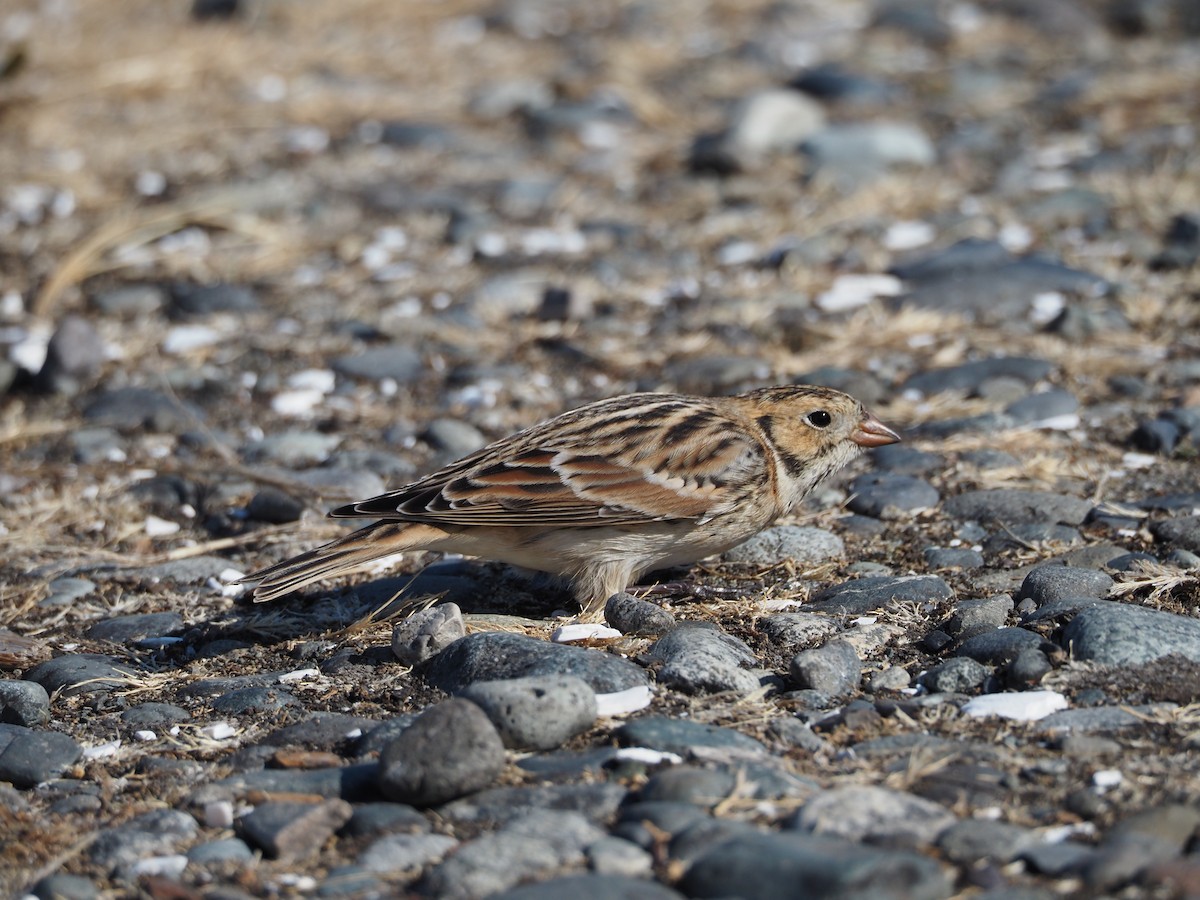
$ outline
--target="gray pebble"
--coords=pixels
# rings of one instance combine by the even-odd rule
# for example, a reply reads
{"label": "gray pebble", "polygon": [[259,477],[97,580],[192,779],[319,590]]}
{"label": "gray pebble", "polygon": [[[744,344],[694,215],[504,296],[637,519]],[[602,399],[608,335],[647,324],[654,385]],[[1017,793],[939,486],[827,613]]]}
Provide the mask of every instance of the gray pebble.
{"label": "gray pebble", "polygon": [[343,834],[355,837],[363,837],[394,833],[416,834],[428,832],[430,828],[428,820],[413,807],[406,804],[386,802],[370,802],[356,805],[351,818],[342,829]]}
{"label": "gray pebble", "polygon": [[253,790],[271,794],[303,794],[331,798],[340,798],[353,803],[379,799],[376,783],[379,765],[372,762],[355,765],[314,769],[257,769],[243,772],[200,786],[191,794],[189,801],[193,807],[201,807],[210,802],[240,799]]}
{"label": "gray pebble", "polygon": [[605,873],[595,863],[592,848],[602,845],[609,846],[609,839],[602,839],[588,848],[589,860],[593,862],[593,873],[567,875],[524,885],[491,896],[496,900],[559,900],[564,897],[576,900],[683,900],[683,896],[658,882],[634,875],[613,872]]}
{"label": "gray pebble", "polygon": [[62,577],[54,580],[48,585],[50,592],[49,596],[42,600],[39,605],[44,607],[69,605],[76,600],[89,595],[96,589],[95,583],[87,579],[70,577]]}
{"label": "gray pebble", "polygon": [[1191,515],[1164,520],[1151,524],[1151,530],[1157,540],[1174,545],[1178,548],[1188,551],[1194,554],[1200,554],[1200,515]]}
{"label": "gray pebble", "polygon": [[348,377],[376,381],[389,378],[401,384],[413,383],[425,372],[425,365],[420,352],[407,344],[393,344],[371,348],[356,354],[339,357],[333,361],[332,367],[338,374]]}
{"label": "gray pebble", "polygon": [[1036,425],[1047,420],[1076,413],[1079,408],[1079,401],[1068,391],[1056,388],[1027,396],[1010,404],[1004,411],[1016,425]]}
{"label": "gray pebble", "polygon": [[983,684],[989,673],[988,669],[974,659],[959,656],[946,660],[932,667],[923,674],[919,680],[931,693],[970,693]]}
{"label": "gray pebble", "polygon": [[377,720],[349,714],[322,711],[309,714],[292,723],[276,729],[260,739],[259,744],[266,746],[299,746],[311,749],[335,749],[346,743],[356,733],[365,732],[377,725]]}
{"label": "gray pebble", "polygon": [[832,640],[818,648],[802,651],[792,658],[789,669],[791,677],[800,687],[817,690],[834,697],[847,695],[857,689],[861,678],[862,663],[853,647],[845,640]]}
{"label": "gray pebble", "polygon": [[918,126],[905,122],[872,121],[830,125],[812,135],[803,143],[802,148],[818,167],[827,167],[844,171],[872,173],[896,165],[929,166],[935,162],[937,154],[932,142]]}
{"label": "gray pebble", "polygon": [[357,864],[369,871],[379,873],[419,871],[432,864],[438,863],[460,843],[455,838],[440,834],[423,833],[419,834],[391,834],[376,840],[358,857]]}
{"label": "gray pebble", "polygon": [[198,830],[196,820],[187,813],[172,809],[158,809],[140,815],[102,831],[98,839],[89,848],[88,855],[93,863],[111,871],[126,872],[142,858],[175,852],[178,846],[194,838]]}
{"label": "gray pebble", "polygon": [[971,866],[987,860],[1005,864],[1012,861],[1029,848],[1042,843],[1042,838],[1036,833],[1025,828],[998,821],[968,818],[953,823],[940,834],[937,840],[938,849],[952,862],[958,865]]}
{"label": "gray pebble", "polygon": [[150,316],[162,309],[167,299],[165,291],[159,286],[154,284],[127,284],[98,292],[89,299],[99,312],[107,316],[130,318]]}
{"label": "gray pebble", "polygon": [[909,847],[933,844],[940,833],[956,821],[956,817],[941,805],[914,795],[878,786],[849,786],[823,791],[810,798],[786,824],[787,828],[841,837],[851,841]]}
{"label": "gray pebble", "polygon": [[786,651],[797,652],[835,634],[838,629],[836,620],[828,616],[805,612],[792,612],[772,615],[758,620],[757,627],[771,642]]}
{"label": "gray pebble", "polygon": [[1048,522],[1035,523],[1019,523],[1003,526],[1001,530],[987,538],[982,544],[985,554],[994,555],[1010,551],[1027,549],[1031,545],[1076,545],[1083,542],[1082,534],[1074,527]]}
{"label": "gray pebble", "polygon": [[503,743],[495,728],[481,709],[469,701],[452,698],[425,709],[409,727],[383,749],[380,758],[379,785],[384,795],[390,799],[420,807],[439,804],[489,786],[503,770],[506,760]]}
{"label": "gray pebble", "polygon": [[1052,364],[1045,360],[1023,357],[995,357],[988,359],[966,363],[951,367],[922,371],[912,376],[900,386],[903,392],[913,391],[921,395],[930,395],[943,392],[956,392],[972,395],[976,394],[985,383],[998,377],[1015,378],[1030,385],[1048,376],[1053,370]]}
{"label": "gray pebble", "polygon": [[331,836],[350,819],[352,812],[351,804],[339,799],[330,799],[315,803],[274,801],[261,804],[239,819],[237,825],[239,833],[249,843],[261,849],[270,858],[293,862],[302,861],[314,856]]}
{"label": "gray pebble", "polygon": [[[599,875],[620,876],[630,879],[650,879],[653,873],[654,858],[651,853],[634,843],[615,836],[609,836],[600,839],[588,846],[585,851],[590,869]],[[627,884],[625,888],[636,892],[638,885],[651,885],[655,882],[641,881],[637,885]],[[568,894],[559,894],[550,896],[569,896],[575,898],[579,896],[576,890]],[[613,894],[613,900],[619,900],[629,894]],[[553,880],[541,884],[554,884]],[[667,896],[671,896],[674,892],[668,892]]]}
{"label": "gray pebble", "polygon": [[1036,686],[1052,669],[1052,664],[1045,654],[1040,650],[1032,648],[1025,648],[1018,652],[1017,656],[1009,663],[1005,671],[1006,682],[1011,686],[1021,688]]}
{"label": "gray pebble", "polygon": [[459,846],[454,854],[427,873],[421,884],[421,892],[449,900],[475,900],[515,886],[520,882],[554,874],[565,868],[581,866],[585,848],[605,836],[605,832],[578,813],[552,810],[535,810],[519,819],[512,820],[501,830],[483,835]]}
{"label": "gray pebble", "polygon": [[922,553],[929,568],[935,570],[964,569],[972,569],[984,567],[985,562],[984,557],[980,552],[970,548],[950,548],[928,547]]}
{"label": "gray pebble", "polygon": [[435,656],[455,641],[465,636],[465,628],[460,608],[451,601],[412,614],[393,628],[391,645],[393,654],[404,664],[412,666]]}
{"label": "gray pebble", "polygon": [[1136,713],[1150,713],[1150,708],[1136,708],[1131,712],[1129,708],[1118,706],[1097,706],[1062,710],[1045,717],[1037,723],[1037,730],[1042,733],[1054,735],[1104,733],[1142,727],[1145,723],[1144,719]]}
{"label": "gray pebble", "polygon": [[888,473],[869,473],[854,479],[850,488],[852,495],[847,505],[853,512],[887,520],[907,519],[936,506],[941,497],[932,485],[922,479],[911,476]]}
{"label": "gray pebble", "polygon": [[706,841],[693,851],[695,858],[677,886],[689,897],[739,897],[748,900],[795,896],[796,885],[820,885],[823,897],[868,897],[892,900],[919,898],[931,900],[950,896],[950,883],[934,860],[909,852],[882,850],[832,837],[795,832],[753,832],[736,834],[718,833],[715,840]]}
{"label": "gray pebble", "polygon": [[58,732],[24,729],[9,740],[0,753],[0,781],[6,781],[21,789],[27,789],[57,776],[80,759],[82,755],[82,749],[70,736]]}
{"label": "gray pebble", "polygon": [[63,873],[57,873],[41,879],[32,889],[32,895],[41,900],[93,900],[99,896],[96,886],[88,879],[80,876]]}
{"label": "gray pebble", "polygon": [[942,471],[945,466],[945,461],[941,455],[900,444],[892,444],[874,449],[870,455],[871,461],[877,470],[891,473],[896,475],[923,476]]}
{"label": "gray pebble", "polygon": [[498,632],[481,632],[462,638],[422,665],[421,672],[430,684],[448,693],[456,693],[475,681],[500,680],[530,675],[570,674],[580,677],[598,693],[609,693],[646,685],[647,677],[643,669],[630,661],[599,650],[555,644],[522,635]]}
{"label": "gray pebble", "polygon": [[686,623],[678,626],[658,640],[647,652],[647,659],[663,663],[656,676],[660,683],[688,693],[713,693],[727,691],[748,694],[758,690],[761,684],[759,676],[744,667],[756,665],[758,659],[744,642],[708,625]]}
{"label": "gray pebble", "polygon": [[959,657],[967,657],[983,663],[994,665],[1004,664],[1016,658],[1022,650],[1033,649],[1053,653],[1057,651],[1057,647],[1036,633],[1021,627],[1004,627],[974,635],[961,642],[958,646],[956,652]]}
{"label": "gray pebble", "polygon": [[579,784],[549,784],[530,786],[492,788],[473,794],[440,807],[436,814],[446,821],[459,824],[476,824],[505,822],[526,816],[541,810],[556,810],[577,812],[595,823],[606,825],[616,818],[617,812],[628,795],[626,788],[618,784],[603,782],[587,782]]}
{"label": "gray pebble", "polygon": [[675,617],[668,611],[654,603],[626,593],[617,593],[607,600],[604,612],[605,620],[609,625],[627,635],[660,636],[674,628],[676,623]]}
{"label": "gray pebble", "polygon": [[1085,520],[1093,505],[1090,501],[1048,492],[1010,489],[968,491],[946,499],[943,503],[943,510],[949,517],[986,523],[996,522],[1006,525],[1046,522],[1077,525]]}
{"label": "gray pebble", "polygon": [[210,702],[212,709],[219,714],[230,716],[238,716],[256,713],[271,713],[290,707],[302,706],[299,701],[287,691],[277,686],[275,687],[246,687],[214,697]]}
{"label": "gray pebble", "polygon": [[945,626],[945,631],[954,636],[976,633],[981,630],[989,630],[1001,627],[1014,609],[1014,601],[1010,596],[1003,594],[987,598],[961,601],[955,605],[953,614]]}
{"label": "gray pebble", "polygon": [[260,304],[254,291],[247,286],[223,283],[201,285],[179,282],[168,286],[170,301],[169,313],[173,316],[200,317],[220,313],[248,313],[260,310]]}
{"label": "gray pebble", "polygon": [[32,728],[42,726],[49,722],[50,715],[50,701],[48,693],[43,686],[35,682],[19,680],[0,680],[0,722]]}
{"label": "gray pebble", "polygon": [[1019,859],[1028,865],[1033,872],[1059,878],[1077,876],[1097,853],[1095,847],[1066,841],[1054,843],[1040,843],[1024,849],[1019,855]]}
{"label": "gray pebble", "polygon": [[305,508],[304,502],[277,488],[268,486],[257,492],[247,504],[246,513],[250,519],[271,524],[282,524],[299,520]]}
{"label": "gray pebble", "polygon": [[588,729],[596,720],[597,706],[595,693],[585,681],[570,675],[533,676],[497,681],[480,681],[467,686],[458,696],[477,704],[487,715],[507,748],[520,750],[548,750],[560,746],[572,737]]}
{"label": "gray pebble", "polygon": [[118,685],[129,683],[131,674],[119,666],[116,660],[106,656],[87,654],[68,654],[40,663],[25,673],[25,679],[40,684],[50,695],[61,690],[63,696],[74,696],[78,694],[107,691]]}
{"label": "gray pebble", "polygon": [[735,730],[686,720],[654,716],[649,716],[626,723],[615,730],[614,736],[621,747],[640,747],[673,753],[685,758],[702,758],[706,757],[757,758],[767,754],[766,748],[756,740]]}
{"label": "gray pebble", "polygon": [[1038,566],[1028,572],[1016,595],[1015,600],[1031,599],[1040,607],[1048,603],[1070,597],[1089,597],[1104,598],[1115,584],[1111,576],[1099,570],[1050,564]]}
{"label": "gray pebble", "polygon": [[67,315],[60,323],[51,337],[44,362],[34,381],[38,389],[50,393],[73,395],[98,374],[106,359],[106,350],[103,340],[89,321],[79,316]]}
{"label": "gray pebble", "polygon": [[230,863],[250,863],[254,858],[254,853],[244,841],[238,838],[225,838],[202,843],[191,847],[186,854],[189,864],[201,866],[211,864],[220,865]]}
{"label": "gray pebble", "polygon": [[182,615],[177,612],[161,612],[124,615],[105,619],[89,626],[85,633],[92,640],[133,644],[146,639],[164,636],[183,629],[184,623]]}
{"label": "gray pebble", "polygon": [[885,608],[895,602],[929,603],[951,599],[954,591],[938,576],[871,576],[834,585],[818,592],[806,606],[807,610],[832,614],[861,615]]}
{"label": "gray pebble", "polygon": [[311,431],[287,431],[267,436],[248,445],[244,451],[245,458],[251,462],[269,462],[289,468],[322,463],[341,441],[340,435]]}
{"label": "gray pebble", "polygon": [[899,691],[911,686],[911,676],[905,668],[898,666],[890,666],[882,670],[873,673],[868,677],[867,686],[870,693],[876,693],[880,691]]}
{"label": "gray pebble", "polygon": [[814,565],[843,557],[845,553],[844,543],[838,536],[822,529],[790,525],[768,528],[744,543],[726,552],[723,558],[729,562],[760,566],[770,566],[786,560],[803,565]]}
{"label": "gray pebble", "polygon": [[440,453],[456,459],[470,454],[480,449],[488,443],[487,437],[477,428],[469,423],[454,419],[442,419],[431,420],[420,436],[431,448]]}
{"label": "gray pebble", "polygon": [[1095,606],[1081,611],[1064,629],[1060,642],[1078,660],[1088,660],[1108,665],[1134,665],[1143,664],[1173,654],[1179,654],[1195,662],[1200,662],[1200,621],[1193,618],[1127,604],[1114,603]]}
{"label": "gray pebble", "polygon": [[85,420],[93,424],[110,426],[122,431],[146,430],[158,433],[175,433],[194,426],[197,419],[203,421],[204,415],[199,409],[185,406],[179,401],[161,392],[147,388],[127,387],[94,393],[81,413]]}

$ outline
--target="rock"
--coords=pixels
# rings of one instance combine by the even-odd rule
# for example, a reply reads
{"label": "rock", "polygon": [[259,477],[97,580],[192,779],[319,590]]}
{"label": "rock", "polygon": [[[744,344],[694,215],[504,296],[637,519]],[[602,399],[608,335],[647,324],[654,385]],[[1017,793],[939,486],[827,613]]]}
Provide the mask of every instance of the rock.
{"label": "rock", "polygon": [[931,165],[936,161],[936,149],[924,132],[914,124],[903,122],[872,121],[834,124],[813,134],[803,143],[802,149],[818,168],[826,167],[854,172],[872,172],[899,165],[923,167]]}
{"label": "rock", "polygon": [[351,818],[342,829],[342,833],[354,837],[364,837],[401,832],[405,834],[427,833],[431,828],[426,818],[413,807],[406,804],[383,802],[371,802],[356,805]]}
{"label": "rock", "polygon": [[1200,663],[1200,621],[1166,612],[1123,604],[1103,604],[1082,610],[1064,629],[1061,639],[1062,646],[1069,649],[1075,659],[1092,661],[1107,665],[1125,666],[1142,664],[1176,653]]}
{"label": "rock", "polygon": [[78,393],[82,386],[96,377],[106,359],[106,348],[100,336],[88,320],[74,315],[67,315],[60,323],[49,341],[45,360],[35,379],[36,386],[44,392],[71,395]]}
{"label": "rock", "polygon": [[251,714],[276,712],[285,708],[300,706],[300,702],[291,694],[278,686],[272,687],[247,687],[238,689],[213,697],[210,701],[210,705],[214,711],[226,716],[238,716]]}
{"label": "rock", "polygon": [[405,665],[414,666],[434,657],[455,641],[465,636],[465,628],[460,608],[454,603],[448,602],[426,609],[415,612],[395,626],[392,633],[392,653]]}
{"label": "rock", "polygon": [[137,816],[104,830],[88,850],[88,856],[96,865],[118,874],[130,872],[135,864],[144,858],[173,852],[182,844],[194,838],[198,830],[196,820],[186,813],[172,809],[158,809]]}
{"label": "rock", "polygon": [[941,455],[900,444],[893,444],[875,448],[871,454],[871,460],[877,470],[888,472],[898,475],[921,476],[942,471],[947,464]]}
{"label": "rock", "polygon": [[731,835],[700,852],[677,885],[690,898],[736,897],[753,900],[793,896],[798,884],[818,886],[814,897],[869,897],[885,900],[933,900],[950,896],[950,885],[935,861],[912,853],[876,849],[830,837],[792,832],[756,832]]}
{"label": "rock", "polygon": [[474,682],[458,695],[482,708],[495,727],[506,748],[521,750],[546,750],[559,747],[572,737],[588,729],[597,719],[596,695],[588,684],[575,676],[533,676],[497,681]]}
{"label": "rock", "polygon": [[688,624],[678,626],[658,640],[647,653],[648,659],[663,663],[657,674],[658,682],[688,693],[710,693],[730,691],[746,694],[756,691],[760,686],[760,678],[744,667],[757,664],[757,658],[745,643],[706,624]]}
{"label": "rock", "polygon": [[299,520],[305,508],[304,502],[277,488],[268,486],[258,491],[247,504],[246,513],[252,520],[273,524],[283,524]]}
{"label": "rock", "polygon": [[613,850],[592,851],[599,847],[608,848],[619,842],[602,839],[588,847],[589,860],[596,872],[562,876],[535,883],[526,884],[490,896],[495,900],[557,900],[568,897],[574,900],[682,900],[682,895],[646,877],[639,877],[603,870],[612,867],[606,862],[596,866],[597,860],[612,860]]}
{"label": "rock", "polygon": [[125,726],[142,728],[151,727],[166,727],[182,721],[186,721],[190,718],[190,714],[187,710],[172,704],[151,702],[138,705],[125,710],[121,714],[121,721]]}
{"label": "rock", "polygon": [[168,313],[174,317],[202,317],[222,313],[244,314],[258,311],[261,307],[255,292],[250,288],[242,285],[224,284],[199,285],[184,283],[175,283],[168,286],[170,302]]}
{"label": "rock", "polygon": [[956,821],[956,817],[939,804],[902,792],[874,786],[851,786],[822,791],[808,800],[786,824],[788,828],[845,838],[849,840],[886,846],[912,848],[933,843],[940,833]]}
{"label": "rock", "polygon": [[90,595],[96,588],[96,584],[89,580],[81,578],[63,577],[55,579],[48,585],[50,594],[38,604],[45,607],[55,606],[66,606],[83,597]]}
{"label": "rock", "polygon": [[254,858],[254,853],[244,841],[238,838],[224,838],[196,845],[189,849],[186,854],[188,863],[195,866],[214,865],[223,865],[229,863],[250,863]]}
{"label": "rock", "polygon": [[441,861],[448,853],[459,845],[459,841],[446,835],[422,833],[418,834],[392,834],[381,838],[369,846],[358,858],[357,863],[369,871],[379,873],[404,872],[416,872]]}
{"label": "rock", "polygon": [[934,576],[871,576],[834,585],[817,592],[805,607],[807,611],[855,616],[862,615],[884,608],[896,602],[921,604],[946,600],[953,596],[953,591],[941,578]]}
{"label": "rock", "polygon": [[1200,554],[1200,515],[1190,515],[1156,522],[1151,525],[1151,530],[1157,540],[1172,544],[1181,549]]}
{"label": "rock", "polygon": [[906,519],[937,506],[940,496],[937,490],[926,481],[911,476],[886,473],[869,473],[854,479],[850,488],[852,495],[847,505],[853,512],[887,520]]}
{"label": "rock", "polygon": [[923,674],[919,680],[931,693],[970,693],[984,683],[989,673],[986,667],[970,657],[954,657],[932,667]]}
{"label": "rock", "polygon": [[1005,409],[1005,413],[1016,425],[1029,425],[1037,427],[1050,427],[1048,423],[1057,420],[1066,422],[1068,427],[1074,427],[1078,422],[1079,401],[1073,395],[1063,389],[1051,389],[1027,396],[1009,404]]}
{"label": "rock", "polygon": [[248,793],[258,791],[268,794],[290,794],[342,799],[352,803],[379,799],[376,784],[379,766],[374,763],[315,769],[262,769],[243,772],[201,786],[194,791],[189,800],[192,805],[201,808],[210,803],[239,799]]}
{"label": "rock", "polygon": [[1081,524],[1093,507],[1089,501],[1047,492],[1007,489],[969,491],[949,498],[943,502],[943,512],[953,518],[1005,525],[1050,522],[1071,525]]}
{"label": "rock", "polygon": [[[616,900],[628,896],[637,896],[637,890],[642,887],[651,890],[662,887],[655,882],[649,880],[653,874],[654,859],[652,854],[633,842],[611,836],[600,839],[588,846],[586,852],[589,868],[599,876],[617,876],[615,886],[611,878],[605,880],[606,888],[610,885],[620,888],[622,892],[611,894],[612,900]],[[562,888],[553,880],[541,883]],[[574,891],[582,890],[582,886],[575,886]],[[679,896],[670,892],[665,896]],[[579,893],[573,893],[569,896],[577,897]]]}
{"label": "rock", "polygon": [[488,443],[487,437],[477,428],[469,423],[454,419],[441,418],[431,421],[420,436],[431,448],[449,458],[456,459],[466,456],[480,449]]}
{"label": "rock", "polygon": [[845,547],[841,538],[823,529],[790,525],[771,527],[725,553],[723,558],[728,562],[758,566],[772,566],[784,561],[792,561],[799,565],[814,565],[844,557]]}
{"label": "rock", "polygon": [[353,811],[349,803],[339,799],[331,799],[316,803],[273,801],[261,804],[238,820],[238,831],[249,843],[262,849],[268,857],[294,863],[313,857],[331,836],[350,819]]}
{"label": "rock", "polygon": [[325,461],[341,441],[341,436],[313,431],[287,431],[267,436],[248,445],[244,451],[244,455],[249,462],[270,462],[288,468],[317,464]]}
{"label": "rock", "polygon": [[80,759],[83,750],[72,738],[59,732],[22,729],[0,751],[0,782],[6,781],[18,788],[27,789],[57,776]]}
{"label": "rock", "polygon": [[125,615],[105,619],[90,626],[85,635],[94,640],[133,644],[150,638],[159,637],[182,630],[184,626],[183,616],[176,612],[162,612]]}
{"label": "rock", "polygon": [[[356,734],[369,730],[378,724],[376,720],[335,712],[317,712],[306,715],[292,723],[276,729],[260,739],[260,744],[268,746],[300,746],[308,749],[327,750],[337,748],[354,739]],[[278,684],[278,676],[268,679],[266,686]]]}
{"label": "rock", "polygon": [[148,388],[126,387],[94,393],[82,412],[83,418],[90,423],[109,426],[122,431],[130,432],[143,430],[161,433],[175,433],[194,426],[195,422],[205,420],[201,410],[185,406],[178,401],[160,392]]}
{"label": "rock", "polygon": [[585,848],[605,836],[605,832],[578,813],[542,810],[512,821],[499,831],[483,835],[460,846],[453,855],[427,873],[420,886],[421,892],[449,900],[482,898],[512,887],[523,881],[534,880],[583,863]]}
{"label": "rock", "polygon": [[1015,597],[1017,601],[1028,598],[1033,600],[1039,608],[1049,603],[1068,598],[1104,598],[1116,584],[1110,575],[1093,569],[1049,564],[1038,566],[1029,571]]}
{"label": "rock", "polygon": [[756,740],[734,730],[685,720],[653,716],[648,716],[625,724],[616,729],[613,735],[621,747],[641,747],[675,754],[685,758],[714,759],[758,758],[767,754],[766,748]]}
{"label": "rock", "polygon": [[70,697],[78,694],[112,690],[115,686],[128,683],[132,680],[130,672],[119,667],[117,661],[110,657],[93,654],[66,654],[39,664],[28,671],[25,675],[26,680],[38,683],[51,695],[60,690],[63,696]]}
{"label": "rock", "polygon": [[1124,707],[1112,706],[1099,706],[1087,708],[1065,709],[1051,714],[1041,719],[1038,726],[1040,732],[1052,735],[1106,733],[1141,727],[1146,723],[1136,712],[1151,712],[1148,708],[1134,712]]}
{"label": "rock", "polygon": [[1100,893],[1109,893],[1134,880],[1151,864],[1176,858],[1184,852],[1200,822],[1200,813],[1191,807],[1178,804],[1168,804],[1140,812],[1122,820],[1110,830],[1094,856],[1089,859],[1082,872],[1084,882],[1088,889]]}
{"label": "rock", "polygon": [[832,640],[818,648],[802,651],[793,658],[790,664],[790,676],[800,687],[817,690],[834,697],[846,695],[857,690],[861,675],[862,663],[853,647],[844,640]]}
{"label": "rock", "polygon": [[1031,649],[1057,654],[1057,647],[1035,632],[1016,626],[1001,628],[976,634],[962,641],[956,649],[956,654],[961,657],[967,657],[983,663],[994,665],[1007,663],[1016,658],[1022,650]]}
{"label": "rock", "polygon": [[0,680],[0,722],[31,728],[43,726],[50,721],[50,698],[44,687],[36,682],[11,680]]}
{"label": "rock", "polygon": [[339,357],[333,361],[332,366],[337,373],[345,377],[373,380],[391,379],[400,384],[409,384],[419,379],[426,369],[420,352],[407,344],[393,344],[368,349],[360,353]]}
{"label": "rock", "polygon": [[448,693],[456,693],[476,681],[488,681],[535,675],[575,675],[588,683],[596,693],[612,693],[648,684],[645,672],[632,662],[598,650],[555,644],[516,634],[497,632],[482,632],[463,637],[417,669],[430,684]]}
{"label": "rock", "polygon": [[950,861],[958,865],[973,866],[985,860],[994,861],[1003,864],[1011,862],[1027,850],[1042,843],[1043,839],[1031,830],[1002,822],[979,819],[963,819],[952,824],[940,833],[937,839],[937,846]]}
{"label": "rock", "polygon": [[828,616],[805,612],[775,614],[757,621],[758,629],[774,644],[779,645],[781,649],[794,653],[826,639],[838,631],[837,621]]}
{"label": "rock", "polygon": [[99,896],[96,886],[88,879],[80,876],[63,873],[58,873],[44,877],[33,887],[32,894],[40,900],[93,900]]}
{"label": "rock", "polygon": [[159,286],[154,284],[126,284],[98,292],[90,298],[90,302],[102,314],[106,316],[129,318],[149,317],[162,309],[167,299],[165,291]]}
{"label": "rock", "polygon": [[961,601],[955,605],[955,610],[945,627],[946,632],[954,636],[971,635],[982,631],[1001,627],[1015,608],[1013,600],[1009,595],[1002,594],[983,599]]}
{"label": "rock", "polygon": [[440,804],[488,786],[499,776],[505,765],[504,746],[495,728],[478,706],[465,700],[450,699],[428,708],[399,736],[384,747],[380,757],[379,787],[387,798],[421,807]]}
{"label": "rock", "polygon": [[626,593],[619,593],[610,597],[606,603],[604,613],[606,622],[624,634],[657,637],[671,630],[676,624],[675,618],[670,612],[651,602]]}
{"label": "rock", "polygon": [[569,811],[578,813],[594,823],[604,825],[614,820],[618,809],[627,796],[627,789],[619,784],[595,782],[590,783],[491,788],[450,803],[438,809],[437,814],[448,822],[474,825],[502,822],[523,818],[545,810]]}
{"label": "rock", "polygon": [[1019,651],[1017,655],[1008,665],[1005,671],[1005,679],[1010,686],[1022,689],[1037,685],[1053,668],[1051,662],[1041,650],[1030,648],[1026,648]]}

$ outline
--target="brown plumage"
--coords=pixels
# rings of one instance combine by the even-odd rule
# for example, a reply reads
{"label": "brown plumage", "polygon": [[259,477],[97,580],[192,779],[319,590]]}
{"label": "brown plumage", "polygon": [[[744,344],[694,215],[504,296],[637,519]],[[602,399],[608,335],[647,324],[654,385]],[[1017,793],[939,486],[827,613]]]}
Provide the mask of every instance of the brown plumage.
{"label": "brown plumage", "polygon": [[324,578],[358,571],[380,558],[408,550],[452,551],[569,577],[585,614],[596,615],[609,597],[652,569],[693,562],[741,543],[792,510],[819,480],[848,462],[863,448],[893,443],[901,439],[847,394],[814,386],[784,386],[717,398],[662,394],[636,394],[591,403],[503,439],[402,488],[333,510],[331,517],[368,517],[379,520],[342,538],[248,576],[256,601],[271,600]]}

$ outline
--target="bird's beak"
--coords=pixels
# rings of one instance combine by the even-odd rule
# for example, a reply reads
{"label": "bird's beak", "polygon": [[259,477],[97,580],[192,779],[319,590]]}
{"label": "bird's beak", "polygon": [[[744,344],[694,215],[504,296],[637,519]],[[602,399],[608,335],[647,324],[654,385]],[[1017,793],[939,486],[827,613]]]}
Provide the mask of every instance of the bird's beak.
{"label": "bird's beak", "polygon": [[864,417],[855,429],[850,433],[850,439],[861,447],[870,448],[887,445],[901,441],[901,437],[872,414],[864,411]]}

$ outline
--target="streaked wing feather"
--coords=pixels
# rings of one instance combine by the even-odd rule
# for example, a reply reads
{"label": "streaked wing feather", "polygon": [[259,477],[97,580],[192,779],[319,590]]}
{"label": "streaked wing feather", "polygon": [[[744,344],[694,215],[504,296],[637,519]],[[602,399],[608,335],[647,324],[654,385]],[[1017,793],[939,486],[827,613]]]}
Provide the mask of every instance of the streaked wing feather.
{"label": "streaked wing feather", "polygon": [[[749,485],[762,483],[767,464],[762,448],[733,421],[707,407],[699,409],[686,399],[667,395],[637,395],[587,407],[506,439],[403,488],[333,511],[334,516],[369,516],[455,526],[575,527],[633,525],[654,521],[707,518],[745,498]],[[646,432],[651,423],[657,436]]]}

